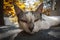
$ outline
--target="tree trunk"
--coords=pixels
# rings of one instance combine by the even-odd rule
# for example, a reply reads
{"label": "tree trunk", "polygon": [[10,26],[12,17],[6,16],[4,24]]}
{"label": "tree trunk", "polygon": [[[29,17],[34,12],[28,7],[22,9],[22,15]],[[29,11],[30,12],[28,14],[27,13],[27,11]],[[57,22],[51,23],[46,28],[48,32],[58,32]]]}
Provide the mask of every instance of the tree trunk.
{"label": "tree trunk", "polygon": [[3,0],[0,0],[0,26],[3,26],[4,24],[3,12]]}

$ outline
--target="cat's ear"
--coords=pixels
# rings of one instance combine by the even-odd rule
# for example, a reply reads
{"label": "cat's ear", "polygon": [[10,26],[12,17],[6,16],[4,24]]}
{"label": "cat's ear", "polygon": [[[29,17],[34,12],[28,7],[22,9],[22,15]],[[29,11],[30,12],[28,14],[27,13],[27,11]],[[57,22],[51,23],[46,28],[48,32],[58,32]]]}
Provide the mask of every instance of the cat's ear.
{"label": "cat's ear", "polygon": [[37,19],[42,19],[42,15],[43,3],[41,3],[37,8],[35,12],[34,10],[34,15],[35,15]]}
{"label": "cat's ear", "polygon": [[16,15],[23,14],[23,11],[16,5],[14,5],[14,10],[15,8]]}
{"label": "cat's ear", "polygon": [[40,13],[42,12],[43,7],[43,3],[41,3],[37,8],[35,12]]}

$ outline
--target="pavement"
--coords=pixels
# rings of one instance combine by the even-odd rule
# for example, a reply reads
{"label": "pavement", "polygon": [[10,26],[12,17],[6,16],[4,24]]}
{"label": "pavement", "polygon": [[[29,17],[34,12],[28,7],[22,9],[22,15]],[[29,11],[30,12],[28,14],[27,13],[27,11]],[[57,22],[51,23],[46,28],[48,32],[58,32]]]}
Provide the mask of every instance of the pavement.
{"label": "pavement", "polygon": [[[60,40],[60,25],[58,25],[58,27],[54,27],[46,30],[41,30],[38,32],[31,35],[31,34],[29,34],[23,31],[18,34],[15,38],[14,40]],[[14,30],[15,29],[16,30],[17,28],[14,28],[14,27],[9,27],[9,29],[8,30],[5,30],[5,32],[4,31],[2,33],[8,32],[7,31]],[[10,37],[11,35],[1,39],[0,40],[9,40]],[[1,31],[1,29],[3,30],[1,27],[0,30]],[[3,35],[6,36],[7,34]],[[1,33],[0,33],[1,34]],[[1,37],[1,36],[0,36]]]}
{"label": "pavement", "polygon": [[0,40],[8,37],[17,33],[21,32],[22,30],[21,31],[18,27],[12,26],[8,25],[10,26],[1,26],[0,29]]}

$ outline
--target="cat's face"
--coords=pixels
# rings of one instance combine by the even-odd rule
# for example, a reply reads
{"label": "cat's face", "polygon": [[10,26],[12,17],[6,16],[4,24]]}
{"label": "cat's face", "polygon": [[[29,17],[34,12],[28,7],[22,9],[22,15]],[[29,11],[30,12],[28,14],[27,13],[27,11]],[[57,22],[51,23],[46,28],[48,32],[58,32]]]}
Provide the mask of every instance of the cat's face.
{"label": "cat's face", "polygon": [[[40,13],[41,14],[40,8],[41,10],[42,6],[40,7],[39,5],[39,9],[38,7],[37,11],[28,11],[24,12],[20,10],[19,9],[19,13],[17,10],[17,15],[19,24],[21,28],[25,31],[29,33],[34,33],[36,31],[33,29],[37,29],[34,27],[39,27],[35,25],[37,24],[34,24],[39,21],[41,17]],[[17,7],[16,9],[18,9]],[[34,30],[34,31],[33,32],[33,30]]]}
{"label": "cat's face", "polygon": [[35,23],[40,20],[40,14],[38,13],[29,12],[25,12],[22,16],[19,16],[19,24],[25,31],[30,33],[33,32],[34,26],[35,28]]}

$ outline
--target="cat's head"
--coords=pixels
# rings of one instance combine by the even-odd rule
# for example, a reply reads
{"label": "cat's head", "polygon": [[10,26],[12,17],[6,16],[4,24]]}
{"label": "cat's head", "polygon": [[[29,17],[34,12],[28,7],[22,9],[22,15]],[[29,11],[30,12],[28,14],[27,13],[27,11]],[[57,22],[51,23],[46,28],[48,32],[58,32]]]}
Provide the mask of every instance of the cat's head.
{"label": "cat's head", "polygon": [[34,27],[38,27],[34,25],[37,25],[35,23],[41,19],[41,11],[43,7],[43,4],[42,4],[40,5],[39,6],[36,10],[37,11],[26,11],[24,12],[16,6],[15,5],[16,14],[18,18],[18,22],[21,28],[25,31],[29,33],[34,33],[36,31],[32,31],[35,29],[33,28],[37,29]]}

